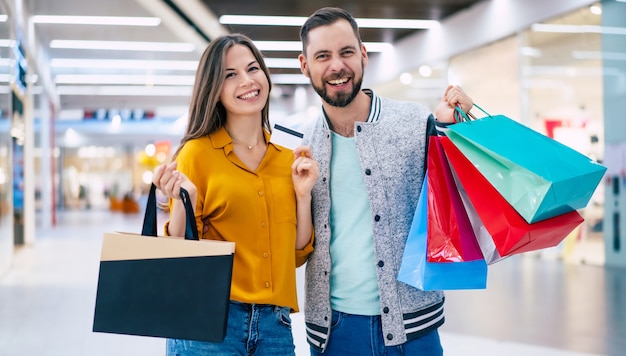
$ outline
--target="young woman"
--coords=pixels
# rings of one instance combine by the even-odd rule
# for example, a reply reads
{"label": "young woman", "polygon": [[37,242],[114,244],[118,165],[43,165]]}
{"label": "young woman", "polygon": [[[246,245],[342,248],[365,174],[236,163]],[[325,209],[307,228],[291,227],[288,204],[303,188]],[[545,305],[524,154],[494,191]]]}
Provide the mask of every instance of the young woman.
{"label": "young woman", "polygon": [[170,200],[170,219],[165,225],[166,235],[184,236],[185,222],[184,208],[179,196],[181,186],[189,192],[201,238],[236,242],[227,332],[224,342],[216,343],[168,339],[166,355],[293,355],[295,350],[291,328],[290,312],[298,310],[295,269],[304,263],[312,249],[311,189],[317,178],[319,169],[308,147],[298,147],[294,151],[272,144],[269,139],[271,131],[268,116],[269,94],[271,87],[269,72],[259,51],[247,36],[236,34],[214,39],[200,58],[190,106],[188,127],[172,163],[160,166],[155,171],[153,182]]}

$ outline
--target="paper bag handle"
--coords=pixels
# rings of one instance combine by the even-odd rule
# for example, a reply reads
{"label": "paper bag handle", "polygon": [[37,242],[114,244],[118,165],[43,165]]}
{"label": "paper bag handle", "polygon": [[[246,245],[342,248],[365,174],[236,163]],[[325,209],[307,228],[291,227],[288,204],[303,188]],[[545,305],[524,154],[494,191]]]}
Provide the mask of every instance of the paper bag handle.
{"label": "paper bag handle", "polygon": [[[461,105],[457,103],[455,106],[454,118],[456,123],[466,121],[477,120],[477,118],[471,113],[469,111],[466,113],[462,110]],[[474,103],[473,106],[477,108],[483,112],[486,116],[490,117],[492,116],[483,109],[481,107]]]}
{"label": "paper bag handle", "polygon": [[[157,236],[157,215],[156,192],[156,186],[152,183],[150,189],[146,206],[142,230],[142,235],[147,236]],[[185,208],[186,218],[185,239],[192,240],[198,240],[198,233],[196,221],[193,208],[191,205],[189,194],[184,188],[180,188],[180,196]]]}

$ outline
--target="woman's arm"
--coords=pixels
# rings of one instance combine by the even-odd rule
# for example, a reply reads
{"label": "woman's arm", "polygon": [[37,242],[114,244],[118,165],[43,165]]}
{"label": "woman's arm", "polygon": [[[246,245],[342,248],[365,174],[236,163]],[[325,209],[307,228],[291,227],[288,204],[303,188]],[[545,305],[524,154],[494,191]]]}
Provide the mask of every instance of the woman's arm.
{"label": "woman's arm", "polygon": [[310,147],[306,146],[299,146],[294,151],[294,162],[292,165],[292,176],[296,198],[296,214],[297,220],[296,249],[303,249],[310,241],[312,237],[313,231],[311,204],[311,191],[317,179],[319,172],[319,167],[317,162],[313,159]]}

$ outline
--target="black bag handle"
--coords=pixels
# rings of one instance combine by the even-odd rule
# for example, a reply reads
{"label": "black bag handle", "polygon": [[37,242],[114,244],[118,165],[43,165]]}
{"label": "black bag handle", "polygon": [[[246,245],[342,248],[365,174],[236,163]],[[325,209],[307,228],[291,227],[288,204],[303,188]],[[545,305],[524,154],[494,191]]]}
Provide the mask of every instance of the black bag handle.
{"label": "black bag handle", "polygon": [[[146,206],[142,230],[142,235],[147,236],[157,236],[157,215],[156,192],[156,187],[152,182],[150,189]],[[196,221],[193,208],[191,204],[189,194],[184,188],[180,188],[180,196],[185,208],[186,218],[185,239],[192,240],[199,240]]]}

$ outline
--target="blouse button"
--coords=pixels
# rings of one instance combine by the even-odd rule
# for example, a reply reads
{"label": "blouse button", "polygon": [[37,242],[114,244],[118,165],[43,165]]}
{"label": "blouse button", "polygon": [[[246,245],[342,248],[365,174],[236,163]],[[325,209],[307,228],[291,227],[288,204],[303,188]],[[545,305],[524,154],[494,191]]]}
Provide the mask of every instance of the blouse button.
{"label": "blouse button", "polygon": [[265,253],[264,251],[263,256],[265,258],[269,257],[269,255],[266,251]]}
{"label": "blouse button", "polygon": [[266,287],[264,288],[269,288],[270,287],[270,283],[269,282],[265,282],[264,286]]}
{"label": "blouse button", "polygon": [[267,223],[263,221],[261,224],[262,227],[266,227],[267,225]]}
{"label": "blouse button", "polygon": [[258,191],[258,194],[260,197],[264,195],[263,191]]}

